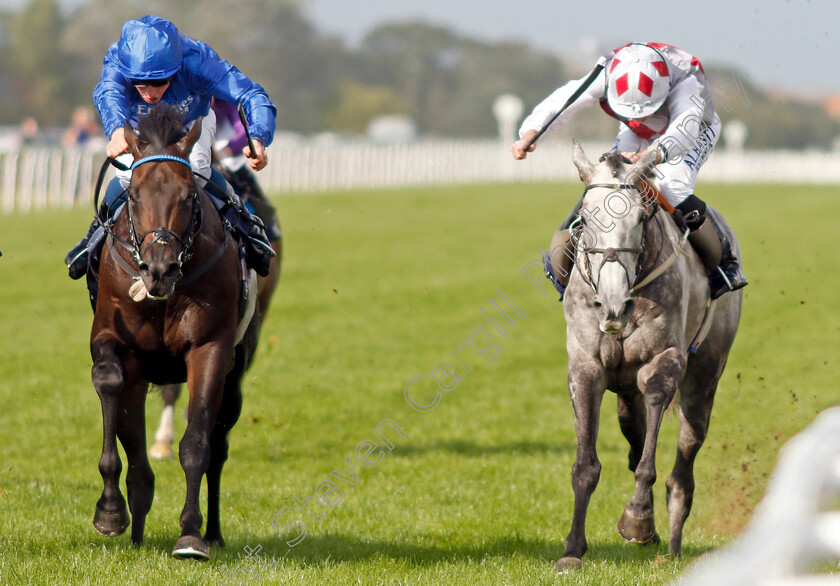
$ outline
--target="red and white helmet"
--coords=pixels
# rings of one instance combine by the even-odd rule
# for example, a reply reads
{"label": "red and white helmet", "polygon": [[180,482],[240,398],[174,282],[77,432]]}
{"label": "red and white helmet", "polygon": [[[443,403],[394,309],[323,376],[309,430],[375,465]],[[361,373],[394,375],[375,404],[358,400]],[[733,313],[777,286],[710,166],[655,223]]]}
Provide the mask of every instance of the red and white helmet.
{"label": "red and white helmet", "polygon": [[658,110],[667,98],[670,88],[670,82],[668,66],[661,53],[646,44],[634,43],[619,50],[614,56],[608,68],[607,102],[614,113],[623,118],[636,119],[650,116]]}

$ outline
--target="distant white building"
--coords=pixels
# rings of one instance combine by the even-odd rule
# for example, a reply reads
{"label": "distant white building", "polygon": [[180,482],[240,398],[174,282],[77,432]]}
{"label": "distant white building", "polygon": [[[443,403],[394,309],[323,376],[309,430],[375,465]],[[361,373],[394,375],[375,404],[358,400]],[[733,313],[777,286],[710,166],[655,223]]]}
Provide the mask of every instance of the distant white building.
{"label": "distant white building", "polygon": [[370,139],[379,142],[408,142],[417,139],[417,128],[413,119],[406,115],[386,115],[377,117],[371,120],[367,127],[367,134]]}

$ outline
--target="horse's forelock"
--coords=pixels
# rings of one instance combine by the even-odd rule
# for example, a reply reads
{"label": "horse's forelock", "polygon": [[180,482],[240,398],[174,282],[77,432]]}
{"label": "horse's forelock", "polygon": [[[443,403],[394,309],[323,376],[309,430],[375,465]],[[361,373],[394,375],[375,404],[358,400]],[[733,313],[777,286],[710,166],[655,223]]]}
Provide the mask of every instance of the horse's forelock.
{"label": "horse's forelock", "polygon": [[608,153],[603,154],[599,159],[600,162],[607,162],[613,177],[618,177],[620,173],[624,170],[624,166],[630,162],[624,156],[617,153]]}
{"label": "horse's forelock", "polygon": [[183,114],[175,107],[161,103],[150,111],[148,115],[141,117],[138,122],[138,130],[142,139],[150,144],[156,151],[161,152],[167,147],[176,143],[187,134],[183,119]]}

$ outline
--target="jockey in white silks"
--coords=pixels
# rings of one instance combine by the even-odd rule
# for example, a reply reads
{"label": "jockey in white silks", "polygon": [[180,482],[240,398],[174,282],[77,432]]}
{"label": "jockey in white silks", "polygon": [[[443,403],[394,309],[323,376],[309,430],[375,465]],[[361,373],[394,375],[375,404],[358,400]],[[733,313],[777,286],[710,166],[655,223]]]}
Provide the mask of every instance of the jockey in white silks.
{"label": "jockey in white silks", "polygon": [[[596,103],[608,114],[621,122],[612,152],[621,154],[633,164],[650,150],[656,150],[655,169],[660,191],[670,204],[681,213],[690,232],[689,239],[709,272],[710,294],[713,299],[748,284],[726,238],[706,210],[706,205],[694,192],[698,173],[719,138],[721,123],[715,112],[712,96],[700,61],[688,53],[670,45],[658,43],[630,43],[602,57],[598,62],[603,68],[584,91],[558,115],[564,105],[585,82],[581,80],[570,81],[537,105],[521,126],[520,137],[511,148],[514,159],[524,159],[537,145],[526,146],[542,131],[549,131],[564,124],[577,112]],[[569,227],[576,218],[580,207],[580,202],[555,234],[545,260],[546,272],[562,297],[570,275],[574,253]]]}
{"label": "jockey in white silks", "polygon": [[[136,20],[129,20],[123,25],[120,38],[105,54],[100,80],[93,93],[94,103],[101,117],[105,132],[110,139],[106,149],[107,155],[129,166],[133,163],[124,133],[125,122],[136,128],[138,119],[160,103],[174,106],[182,115],[187,128],[202,118],[202,131],[190,154],[190,163],[199,185],[215,198],[214,204],[237,216],[230,222],[241,230],[248,265],[262,275],[267,274],[274,252],[260,220],[249,213],[219,172],[211,169],[211,151],[216,129],[216,119],[211,107],[211,98],[216,97],[243,106],[248,118],[255,152],[246,152],[253,170],[263,169],[267,163],[265,149],[272,141],[275,129],[276,108],[263,88],[224,60],[208,45],[180,34],[172,22],[150,15]],[[85,237],[70,252],[65,260],[72,279],[80,278],[88,269],[90,254],[104,242],[99,221],[95,219]],[[131,175],[130,171],[119,171],[108,187],[103,205],[111,215],[122,205]]]}

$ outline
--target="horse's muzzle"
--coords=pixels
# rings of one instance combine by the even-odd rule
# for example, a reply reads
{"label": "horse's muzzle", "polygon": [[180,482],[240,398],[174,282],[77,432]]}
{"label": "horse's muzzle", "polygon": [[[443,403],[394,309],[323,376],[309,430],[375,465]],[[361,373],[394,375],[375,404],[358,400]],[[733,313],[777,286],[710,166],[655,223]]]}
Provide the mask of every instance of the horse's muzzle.
{"label": "horse's muzzle", "polygon": [[169,298],[174,291],[176,283],[181,277],[181,264],[177,262],[142,262],[139,267],[140,276],[144,283],[148,292],[147,297],[154,300],[164,300]]}
{"label": "horse's muzzle", "polygon": [[595,304],[600,310],[599,327],[600,331],[606,334],[619,334],[625,331],[629,322],[629,319],[634,310],[634,303],[632,298],[626,298],[622,304],[615,306],[605,308],[603,304],[596,300]]}

